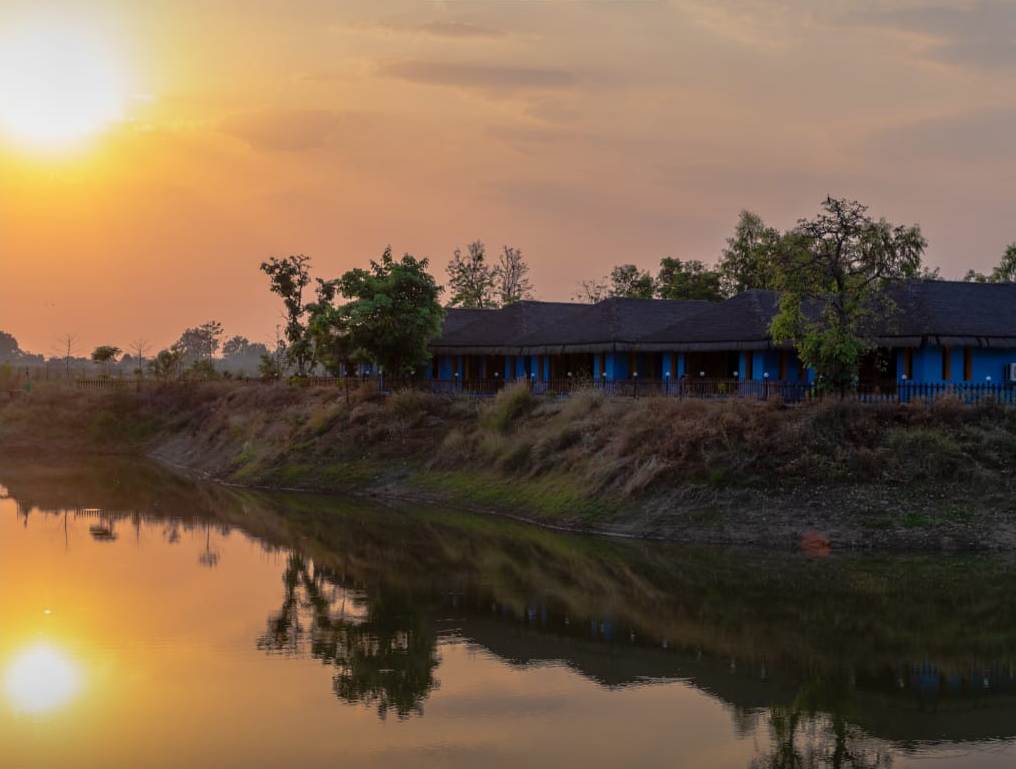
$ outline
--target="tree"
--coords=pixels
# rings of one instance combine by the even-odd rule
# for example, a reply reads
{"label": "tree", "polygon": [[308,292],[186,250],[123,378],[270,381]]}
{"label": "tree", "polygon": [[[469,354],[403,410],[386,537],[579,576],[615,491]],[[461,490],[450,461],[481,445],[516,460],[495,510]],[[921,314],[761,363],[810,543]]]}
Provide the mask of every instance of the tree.
{"label": "tree", "polygon": [[992,282],[998,283],[1007,282],[1016,282],[1016,243],[1012,243],[1007,246],[1005,251],[998,266],[993,269],[991,276]]}
{"label": "tree", "polygon": [[136,362],[136,368],[135,373],[139,378],[143,377],[144,365],[145,357],[149,349],[149,344],[147,340],[143,338],[138,338],[131,343],[130,352],[133,353],[133,358]]}
{"label": "tree", "polygon": [[684,261],[674,258],[667,257],[661,260],[660,269],[656,281],[657,296],[662,299],[681,300],[702,300],[717,301],[723,298],[720,287],[721,283],[721,276],[719,272],[707,268],[701,261],[695,260]]}
{"label": "tree", "polygon": [[3,331],[0,331],[0,362],[4,362],[17,361],[23,355],[17,340],[13,335]]}
{"label": "tree", "polygon": [[69,332],[59,338],[57,342],[58,348],[64,360],[65,366],[65,374],[67,379],[70,379],[70,367],[73,354],[77,344],[77,336]]}
{"label": "tree", "polygon": [[760,216],[748,210],[742,210],[733,236],[727,239],[727,246],[723,251],[718,267],[723,294],[728,297],[750,289],[771,289],[775,287],[775,269],[783,237],[777,229],[766,226]]}
{"label": "tree", "polygon": [[163,381],[179,378],[182,371],[182,353],[179,349],[171,348],[160,351],[149,363],[149,368],[153,376],[157,379]]}
{"label": "tree", "polygon": [[448,306],[468,308],[488,308],[498,306],[494,296],[495,278],[494,273],[486,262],[485,245],[478,240],[467,245],[467,252],[464,257],[460,249],[456,249],[447,267],[451,296]]}
{"label": "tree", "polygon": [[95,348],[91,355],[91,360],[95,363],[102,366],[104,372],[108,374],[109,365],[115,363],[121,352],[120,348],[109,345],[103,345]]}
{"label": "tree", "polygon": [[260,269],[269,277],[271,290],[282,298],[286,313],[285,337],[287,341],[286,352],[288,362],[296,367],[298,376],[305,376],[309,368],[313,367],[313,352],[304,321],[305,311],[303,300],[303,290],[311,283],[310,270],[310,258],[301,254],[281,258],[273,257],[260,265]]}
{"label": "tree", "polygon": [[970,269],[963,279],[968,282],[991,283],[1007,283],[1016,282],[1016,243],[1011,243],[1007,247],[999,263],[988,276]]}
{"label": "tree", "polygon": [[655,289],[655,283],[651,274],[647,271],[643,271],[632,264],[616,265],[608,276],[609,284],[608,295],[613,297],[649,299],[653,297]]}
{"label": "tree", "polygon": [[576,301],[594,304],[605,299],[608,295],[608,287],[606,279],[600,279],[598,280],[584,280],[580,282],[576,294],[572,297]]}
{"label": "tree", "polygon": [[244,336],[236,335],[227,340],[222,346],[223,358],[239,358],[246,357],[251,344],[249,340]]}
{"label": "tree", "polygon": [[223,333],[222,324],[217,321],[209,321],[196,327],[186,329],[174,346],[181,352],[183,361],[192,365],[201,361],[211,361],[220,346],[220,339]]}
{"label": "tree", "polygon": [[855,201],[827,198],[819,215],[811,220],[800,220],[782,247],[774,284],[782,292],[778,312],[770,325],[774,341],[795,343],[804,365],[815,369],[823,386],[843,389],[854,386],[862,356],[875,347],[875,331],[895,309],[886,290],[893,282],[912,277],[920,272],[926,242],[918,226],[893,226],[884,219],[874,221],[867,213],[867,207]]}
{"label": "tree", "polygon": [[337,289],[350,301],[328,314],[337,337],[342,338],[343,349],[365,356],[381,365],[384,371],[394,376],[410,376],[427,363],[429,356],[427,345],[441,331],[443,312],[438,299],[441,290],[427,270],[429,260],[416,258],[408,254],[396,261],[389,246],[378,261],[371,261],[369,269],[354,269],[344,274],[337,282]]}
{"label": "tree", "polygon": [[495,298],[497,303],[501,306],[506,306],[524,299],[532,298],[532,287],[528,279],[529,267],[525,262],[520,250],[506,245],[503,249],[498,262],[493,271]]}

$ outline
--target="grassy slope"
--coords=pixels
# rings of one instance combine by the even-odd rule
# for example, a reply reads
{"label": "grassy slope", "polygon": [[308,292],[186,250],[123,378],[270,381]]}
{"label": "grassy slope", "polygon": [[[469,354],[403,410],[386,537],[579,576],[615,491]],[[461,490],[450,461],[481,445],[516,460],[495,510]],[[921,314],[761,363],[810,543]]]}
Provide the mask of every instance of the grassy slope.
{"label": "grassy slope", "polygon": [[564,401],[536,401],[524,390],[505,392],[490,404],[404,392],[382,402],[355,392],[349,402],[335,390],[213,384],[187,388],[169,387],[140,393],[87,393],[42,390],[0,408],[0,449],[147,453],[225,481],[253,485],[409,495],[530,517],[558,525],[591,527],[631,534],[701,541],[791,543],[809,528],[825,532],[834,542],[852,545],[1016,547],[1016,412],[985,406],[971,408],[948,402],[934,406],[831,403],[792,408],[766,403],[604,399],[591,391]]}

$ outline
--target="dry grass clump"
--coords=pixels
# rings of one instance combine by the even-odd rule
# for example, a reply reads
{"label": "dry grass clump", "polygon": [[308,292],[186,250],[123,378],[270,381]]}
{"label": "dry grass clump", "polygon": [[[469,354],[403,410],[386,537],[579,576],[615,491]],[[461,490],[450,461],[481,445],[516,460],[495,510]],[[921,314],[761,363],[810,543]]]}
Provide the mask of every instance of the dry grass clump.
{"label": "dry grass clump", "polygon": [[507,387],[499,392],[491,403],[482,410],[481,420],[486,426],[503,433],[510,431],[518,420],[531,413],[537,406],[538,400],[530,390],[527,384],[520,382]]}

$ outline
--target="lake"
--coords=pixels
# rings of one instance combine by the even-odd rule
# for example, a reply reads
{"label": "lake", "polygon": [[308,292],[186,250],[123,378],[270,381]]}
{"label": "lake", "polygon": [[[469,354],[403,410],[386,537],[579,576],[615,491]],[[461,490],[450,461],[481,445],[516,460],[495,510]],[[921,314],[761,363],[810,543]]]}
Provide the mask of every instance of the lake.
{"label": "lake", "polygon": [[52,767],[535,767],[1010,767],[1016,759],[1016,570],[1010,557],[812,554],[684,547],[559,534],[495,518],[345,498],[252,492],[199,483],[142,462],[41,463],[0,458],[0,758],[3,768]]}

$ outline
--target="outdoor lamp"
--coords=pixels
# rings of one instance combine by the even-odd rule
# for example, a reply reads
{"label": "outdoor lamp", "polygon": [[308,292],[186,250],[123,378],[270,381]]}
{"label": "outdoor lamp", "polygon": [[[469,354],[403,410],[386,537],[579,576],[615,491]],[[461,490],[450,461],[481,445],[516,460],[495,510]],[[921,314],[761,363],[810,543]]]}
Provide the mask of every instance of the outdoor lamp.
{"label": "outdoor lamp", "polygon": [[768,379],[769,377],[769,373],[765,371],[763,375],[764,379]]}
{"label": "outdoor lamp", "polygon": [[704,371],[700,371],[699,374],[699,376],[704,378],[705,374],[705,372]]}
{"label": "outdoor lamp", "polygon": [[739,377],[739,371],[736,371],[736,370],[732,372],[732,376],[735,378]]}
{"label": "outdoor lamp", "polygon": [[989,384],[992,380],[992,377],[990,375],[986,377],[986,380]]}
{"label": "outdoor lamp", "polygon": [[907,381],[907,377],[904,373],[901,377],[902,382],[906,382]]}
{"label": "outdoor lamp", "polygon": [[633,377],[636,378],[638,377],[638,373],[637,371],[633,373]]}

